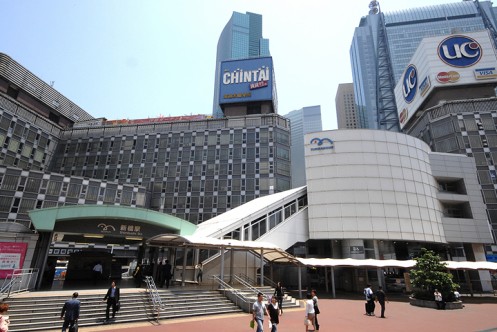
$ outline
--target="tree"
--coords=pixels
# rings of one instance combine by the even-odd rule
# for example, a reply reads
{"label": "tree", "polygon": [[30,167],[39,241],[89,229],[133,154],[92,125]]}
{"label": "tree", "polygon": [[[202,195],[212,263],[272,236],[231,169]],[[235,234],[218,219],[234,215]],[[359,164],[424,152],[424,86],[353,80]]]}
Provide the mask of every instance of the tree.
{"label": "tree", "polygon": [[445,263],[441,262],[440,257],[432,251],[422,248],[420,257],[415,258],[416,264],[410,273],[411,282],[415,288],[414,297],[421,299],[433,300],[434,299],[433,295],[434,289],[438,289],[442,294],[443,298],[447,301],[453,300],[453,291],[459,286],[453,282],[451,273],[447,272],[447,268]]}

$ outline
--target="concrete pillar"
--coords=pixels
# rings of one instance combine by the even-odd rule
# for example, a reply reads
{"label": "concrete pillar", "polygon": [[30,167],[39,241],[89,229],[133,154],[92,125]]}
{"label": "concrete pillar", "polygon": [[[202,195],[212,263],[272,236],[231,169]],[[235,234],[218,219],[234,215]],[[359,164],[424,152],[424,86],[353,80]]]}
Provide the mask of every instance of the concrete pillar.
{"label": "concrete pillar", "polygon": [[[481,283],[482,291],[485,292],[493,292],[493,290],[490,271],[486,270],[478,270],[479,278]],[[484,246],[482,244],[478,244],[474,243],[473,245],[472,243],[473,254],[474,252],[475,261],[486,261],[486,258]]]}
{"label": "concrete pillar", "polygon": [[185,275],[186,271],[187,255],[188,248],[186,246],[184,249],[183,258],[183,262],[181,278],[181,286],[185,286]]}
{"label": "concrete pillar", "polygon": [[[384,290],[386,287],[384,279],[384,274],[382,269],[380,268],[376,268],[379,286],[382,286]],[[378,240],[373,240],[374,247],[375,259],[379,260],[380,259],[380,255],[379,250]]]}
{"label": "concrete pillar", "polygon": [[[220,275],[220,279],[224,281],[224,265],[225,263],[224,250],[225,252],[224,247],[221,247],[221,258]],[[223,286],[220,287],[224,288]]]}
{"label": "concrete pillar", "polygon": [[302,281],[301,272],[302,268],[301,270],[301,266],[299,263],[298,268],[298,286],[299,294],[299,298],[302,299]]}
{"label": "concrete pillar", "polygon": [[261,287],[264,286],[264,250],[265,249],[261,248],[260,261],[260,285]]}
{"label": "concrete pillar", "polygon": [[336,293],[335,289],[336,289],[335,285],[334,268],[335,267],[331,267],[331,276],[332,290],[332,294],[333,298],[336,298]]}

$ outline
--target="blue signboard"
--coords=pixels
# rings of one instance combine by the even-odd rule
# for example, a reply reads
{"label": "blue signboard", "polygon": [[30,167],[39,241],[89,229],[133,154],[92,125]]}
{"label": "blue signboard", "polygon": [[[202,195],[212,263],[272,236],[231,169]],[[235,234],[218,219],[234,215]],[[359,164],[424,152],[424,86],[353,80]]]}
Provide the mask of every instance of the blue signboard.
{"label": "blue signboard", "polygon": [[404,98],[407,103],[411,103],[413,100],[416,94],[417,90],[417,78],[418,80],[416,67],[414,65],[410,64],[406,70],[404,75],[403,82],[403,94]]}
{"label": "blue signboard", "polygon": [[238,60],[225,61],[221,63],[219,104],[223,104],[257,101],[271,101],[273,97],[273,64],[271,56],[270,57],[257,58]]}

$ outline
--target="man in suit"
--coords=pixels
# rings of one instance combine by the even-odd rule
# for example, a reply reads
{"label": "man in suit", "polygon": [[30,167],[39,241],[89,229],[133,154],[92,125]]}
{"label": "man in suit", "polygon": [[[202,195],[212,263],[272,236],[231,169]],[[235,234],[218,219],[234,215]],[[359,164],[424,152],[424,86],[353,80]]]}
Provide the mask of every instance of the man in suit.
{"label": "man in suit", "polygon": [[166,260],[165,263],[162,268],[163,268],[163,281],[161,285],[162,288],[165,280],[166,289],[167,288],[169,288],[170,282],[170,280],[172,277],[171,269],[172,267],[168,260]]}
{"label": "man in suit", "polygon": [[106,319],[108,322],[109,318],[109,314],[110,308],[112,305],[112,318],[114,318],[117,310],[117,305],[119,302],[120,295],[120,291],[118,287],[116,285],[115,281],[112,281],[111,286],[108,290],[103,300],[103,301],[107,301],[106,314]]}
{"label": "man in suit", "polygon": [[62,332],[65,332],[68,327],[72,328],[77,322],[79,317],[80,311],[80,301],[76,299],[79,295],[78,292],[74,292],[71,300],[66,301],[62,309],[61,314],[61,319],[65,319],[62,328]]}

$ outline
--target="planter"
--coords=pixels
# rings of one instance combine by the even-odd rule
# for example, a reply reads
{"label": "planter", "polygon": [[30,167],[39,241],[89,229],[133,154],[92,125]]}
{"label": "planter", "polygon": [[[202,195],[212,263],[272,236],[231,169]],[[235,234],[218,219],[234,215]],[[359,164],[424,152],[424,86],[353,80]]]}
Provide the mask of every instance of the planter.
{"label": "planter", "polygon": [[[410,305],[421,307],[424,307],[436,309],[437,307],[435,301],[417,299],[413,297],[409,298]],[[461,309],[463,308],[463,305],[461,301],[457,301],[453,302],[446,302],[445,308],[446,310]]]}

